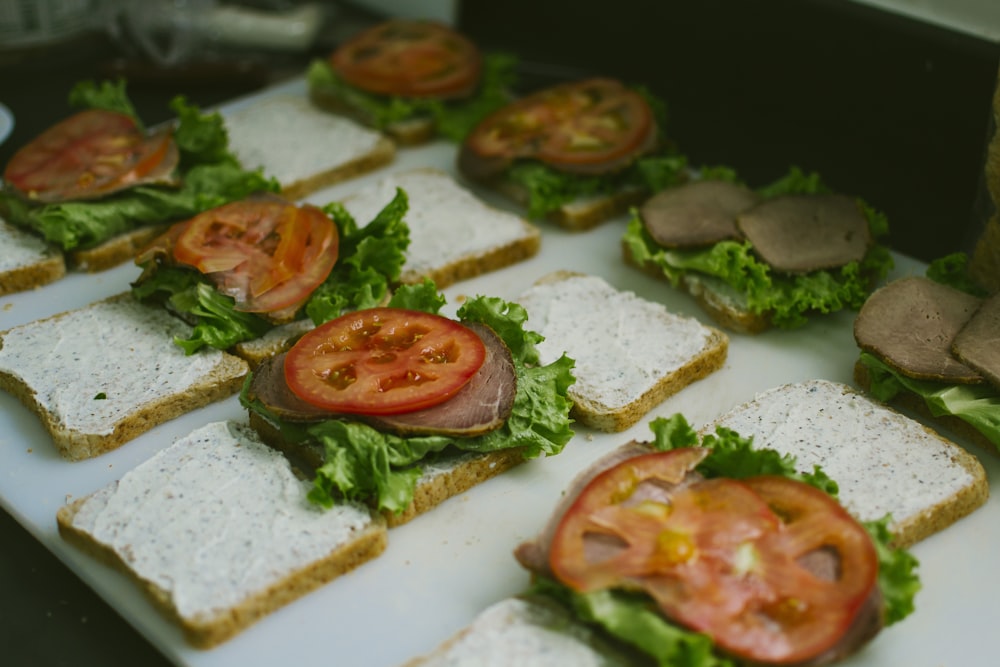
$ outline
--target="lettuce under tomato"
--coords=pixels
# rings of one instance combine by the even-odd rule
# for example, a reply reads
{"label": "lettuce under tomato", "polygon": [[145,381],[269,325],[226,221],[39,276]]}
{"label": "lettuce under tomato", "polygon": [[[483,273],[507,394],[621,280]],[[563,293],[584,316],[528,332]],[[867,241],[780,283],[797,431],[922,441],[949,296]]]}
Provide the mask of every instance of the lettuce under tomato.
{"label": "lettuce under tomato", "polygon": [[[657,610],[649,597],[641,593],[615,589],[606,589],[580,594],[549,577],[535,577],[531,593],[546,595],[561,602],[583,620],[600,626],[611,635],[651,656],[659,667],[735,667],[736,663],[715,653],[710,638],[703,634],[686,630],[668,622]],[[693,446],[709,447],[712,451],[698,466],[698,472],[707,477],[743,478],[760,474],[779,474],[808,483],[836,497],[837,485],[818,468],[804,474],[796,471],[794,458],[768,449],[755,449],[751,438],[743,438],[730,429],[718,428],[715,433],[700,438],[682,415],[676,414],[669,419],[657,418],[649,424],[654,434],[653,447],[660,451]],[[908,551],[890,546],[889,516],[881,520],[861,523],[874,541],[879,562],[878,584],[883,595],[885,624],[890,625],[908,616],[914,609],[914,599],[921,586],[916,570],[918,562]]]}
{"label": "lettuce under tomato", "polygon": [[[178,117],[174,136],[180,152],[181,187],[162,185],[145,185],[132,188],[96,200],[36,205],[25,201],[12,192],[0,190],[0,211],[9,222],[32,230],[66,251],[93,247],[142,225],[153,225],[190,217],[204,210],[263,191],[277,192],[280,188],[276,180],[264,176],[261,170],[245,170],[228,148],[228,139],[222,118],[218,113],[204,114],[179,95],[170,104]],[[126,113],[139,121],[126,93],[124,81],[96,83],[88,81],[77,85],[70,93],[70,103],[75,106],[106,109]]]}
{"label": "lettuce under tomato", "polygon": [[[723,241],[705,248],[689,249],[669,249],[659,246],[647,232],[637,212],[633,211],[622,240],[638,265],[658,268],[672,285],[678,286],[687,274],[709,281],[728,291],[734,299],[745,302],[746,309],[754,313],[770,313],[772,323],[777,327],[792,328],[804,325],[810,313],[829,313],[848,308],[858,310],[870,294],[870,284],[883,280],[894,263],[888,249],[874,242],[861,262],[853,262],[834,270],[821,270],[799,275],[777,273],[756,257],[748,241]],[[793,169],[785,177],[757,192],[768,197],[792,193],[819,193],[828,191],[816,175]],[[873,238],[877,240],[889,233],[886,217],[862,202]]]}
{"label": "lettuce under tomato", "polygon": [[[337,317],[346,311],[374,307],[384,300],[392,283],[398,280],[405,260],[405,251],[410,242],[409,229],[404,220],[408,207],[408,196],[400,188],[395,196],[368,225],[361,227],[340,203],[333,202],[322,208],[337,226],[339,234],[338,259],[327,279],[315,290],[306,303],[304,312],[316,325]],[[241,342],[258,338],[275,326],[255,314],[237,311],[232,297],[219,293],[202,273],[194,269],[181,266],[157,266],[155,270],[147,270],[132,287],[134,295],[141,300],[157,300],[166,302],[171,310],[194,322],[192,334],[188,339],[174,339],[189,355],[206,346],[225,350]]]}
{"label": "lettuce under tomato", "polygon": [[[536,345],[541,339],[538,334],[524,328],[528,313],[520,306],[497,298],[480,296],[467,300],[457,311],[458,320],[483,323],[493,329],[503,340],[512,353],[517,379],[517,386],[512,413],[504,426],[486,434],[468,438],[444,436],[403,437],[382,433],[371,427],[348,419],[333,419],[309,425],[284,422],[272,414],[259,401],[249,401],[245,390],[240,397],[244,407],[262,414],[281,431],[281,437],[291,442],[319,444],[325,451],[324,465],[317,469],[309,499],[323,506],[331,506],[340,499],[371,499],[380,510],[400,513],[411,504],[422,462],[448,449],[481,453],[521,447],[526,458],[558,454],[573,435],[568,414],[571,404],[566,392],[575,379],[572,373],[573,361],[565,356],[547,366],[539,366]],[[389,306],[412,308],[438,313],[444,302],[433,283],[427,280],[420,285],[400,287]]]}
{"label": "lettuce under tomato", "polygon": [[310,88],[341,100],[369,125],[382,130],[393,124],[416,118],[429,117],[433,119],[438,134],[455,142],[461,142],[471,129],[489,113],[509,102],[510,89],[516,79],[517,57],[502,53],[484,54],[481,83],[475,94],[465,99],[444,101],[432,99],[395,97],[370,93],[353,86],[337,75],[325,60],[313,60],[307,71],[307,81]]}
{"label": "lettuce under tomato", "polygon": [[869,392],[879,401],[888,402],[901,392],[910,391],[921,399],[935,417],[952,416],[962,420],[977,430],[989,441],[1000,448],[1000,393],[989,383],[975,385],[953,384],[930,380],[916,380],[899,373],[875,356],[867,352],[861,352],[859,361],[867,367],[870,380]]}

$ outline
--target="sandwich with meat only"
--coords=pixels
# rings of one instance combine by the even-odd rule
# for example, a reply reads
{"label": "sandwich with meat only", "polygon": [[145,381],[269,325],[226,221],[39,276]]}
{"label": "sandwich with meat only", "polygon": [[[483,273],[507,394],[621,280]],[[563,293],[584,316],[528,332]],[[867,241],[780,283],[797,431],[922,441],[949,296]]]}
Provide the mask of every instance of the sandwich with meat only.
{"label": "sandwich with meat only", "polygon": [[725,428],[699,438],[680,414],[652,421],[653,442],[631,442],[602,457],[573,481],[539,536],[516,547],[515,558],[533,574],[533,585],[526,594],[499,602],[431,654],[407,663],[407,667],[473,663],[487,658],[491,664],[530,665],[593,664],[674,667],[733,667],[737,665],[823,665],[855,654],[883,629],[911,614],[920,584],[913,555],[890,546],[886,520],[859,523],[836,501],[837,485],[818,468],[808,473],[797,472],[793,457],[753,446],[753,441]]}
{"label": "sandwich with meat only", "polygon": [[565,356],[541,366],[536,346],[541,336],[525,328],[527,314],[521,306],[494,297],[478,296],[465,300],[453,319],[439,314],[446,302],[429,280],[421,284],[400,286],[387,306],[355,311],[320,325],[300,338],[287,352],[265,359],[247,379],[240,399],[265,442],[281,450],[315,475],[311,498],[326,506],[346,500],[364,500],[387,515],[390,521],[400,522],[525,459],[558,454],[572,436],[567,389],[574,381],[572,360]]}
{"label": "sandwich with meat only", "polygon": [[622,242],[625,261],[690,293],[707,313],[722,326],[741,333],[757,333],[773,327],[792,328],[804,325],[815,315],[858,308],[894,264],[888,248],[879,241],[888,234],[887,218],[859,198],[835,193],[817,175],[792,168],[785,176],[756,191],[741,183],[733,171],[725,168],[704,169],[699,179],[658,193],[634,209]]}
{"label": "sandwich with meat only", "polygon": [[569,229],[585,230],[618,215],[657,191],[687,180],[686,161],[666,135],[666,106],[646,90],[629,86],[613,78],[594,78],[560,84],[523,96],[487,116],[471,130],[459,148],[458,168],[466,178],[497,190],[526,207],[531,218],[548,218]]}
{"label": "sandwich with meat only", "polygon": [[349,116],[366,125],[382,131],[402,145],[416,145],[438,136],[460,142],[472,127],[487,114],[509,101],[511,87],[516,80],[516,59],[508,54],[482,52],[469,38],[444,24],[428,20],[394,18],[362,30],[337,47],[327,59],[314,61],[307,72],[310,99],[319,107]]}
{"label": "sandwich with meat only", "polygon": [[93,271],[103,270],[130,259],[137,248],[161,231],[164,225],[258,191],[276,191],[277,184],[257,171],[244,169],[229,149],[227,133],[222,118],[217,113],[205,114],[178,95],[171,104],[177,120],[150,129],[144,126],[127,95],[124,81],[113,82],[81,82],[69,93],[70,105],[84,109],[57,123],[17,151],[5,167],[0,192],[0,216],[12,225],[31,231],[67,255],[76,266]]}

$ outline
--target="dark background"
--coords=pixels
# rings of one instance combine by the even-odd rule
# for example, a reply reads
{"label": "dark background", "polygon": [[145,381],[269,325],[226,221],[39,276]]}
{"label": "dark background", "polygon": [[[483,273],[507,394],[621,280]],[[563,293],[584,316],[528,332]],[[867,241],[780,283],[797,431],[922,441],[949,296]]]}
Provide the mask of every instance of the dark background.
{"label": "dark background", "polygon": [[[820,172],[831,187],[860,196],[888,215],[892,246],[926,261],[955,250],[969,250],[989,210],[981,177],[985,146],[991,131],[990,100],[997,81],[1000,45],[839,0],[613,0],[472,0],[459,4],[459,27],[488,50],[507,50],[521,57],[524,90],[561,80],[598,73],[645,85],[667,102],[670,113],[668,131],[695,165],[725,164],[735,168],[752,185],[761,185],[782,175],[792,165]],[[0,53],[0,100],[13,110],[17,123],[11,137],[0,148],[0,163],[5,163],[16,147],[68,113],[66,94],[81,79],[128,75],[130,96],[149,125],[169,118],[168,100],[180,92],[201,106],[210,106],[302,72],[310,58],[325,55],[341,37],[373,18],[359,10],[337,12],[338,20],[312,52],[295,56],[260,53],[237,54],[170,70],[155,69],[98,34],[39,49]],[[165,659],[4,512],[0,516],[0,663],[14,665],[165,665]]]}

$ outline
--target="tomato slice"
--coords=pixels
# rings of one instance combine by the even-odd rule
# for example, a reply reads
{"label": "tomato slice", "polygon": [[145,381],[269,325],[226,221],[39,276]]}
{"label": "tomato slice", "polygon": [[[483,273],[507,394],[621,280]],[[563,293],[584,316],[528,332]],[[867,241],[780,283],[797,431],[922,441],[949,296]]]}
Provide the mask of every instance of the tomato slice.
{"label": "tomato slice", "polygon": [[656,127],[652,111],[643,96],[612,79],[592,79],[557,86],[534,93],[494,112],[475,127],[466,140],[465,146],[481,159],[531,157],[567,171],[598,173],[624,166],[651,145],[656,135]]}
{"label": "tomato slice", "polygon": [[475,90],[481,74],[482,60],[479,50],[470,40],[445,25],[429,21],[397,19],[378,24],[358,34],[339,47],[330,57],[330,66],[348,83],[364,90],[378,94],[420,98],[450,98],[466,96]]}
{"label": "tomato slice", "polygon": [[142,132],[130,116],[112,111],[93,109],[75,114],[50,128],[19,150],[8,163],[3,178],[30,199],[48,203],[101,197],[149,180],[164,180],[175,168],[180,157],[169,127],[148,135]]}
{"label": "tomato slice", "polygon": [[469,381],[485,360],[486,352],[483,342],[475,333],[458,322],[441,316],[414,310],[383,307],[353,312],[325,323],[303,336],[287,353],[285,361],[285,377],[290,389],[301,399],[315,406],[337,413],[383,415],[404,413],[431,407],[449,399]]}
{"label": "tomato slice", "polygon": [[549,561],[554,575],[566,585],[583,592],[619,586],[644,590],[654,599],[665,616],[686,627],[710,635],[719,648],[744,660],[793,665],[825,653],[843,636],[877,584],[877,556],[867,532],[827,494],[804,483],[779,477],[760,477],[742,481],[718,478],[681,486],[664,498],[650,499],[640,488],[677,485],[677,453],[690,449],[640,456],[605,471],[583,490],[556,530]]}
{"label": "tomato slice", "polygon": [[321,209],[308,204],[296,205],[277,198],[238,200],[206,211],[183,223],[179,229],[167,233],[174,236],[173,255],[176,262],[194,267],[209,277],[220,291],[236,299],[236,310],[285,315],[298,308],[329,275],[338,257],[339,235],[335,223]]}

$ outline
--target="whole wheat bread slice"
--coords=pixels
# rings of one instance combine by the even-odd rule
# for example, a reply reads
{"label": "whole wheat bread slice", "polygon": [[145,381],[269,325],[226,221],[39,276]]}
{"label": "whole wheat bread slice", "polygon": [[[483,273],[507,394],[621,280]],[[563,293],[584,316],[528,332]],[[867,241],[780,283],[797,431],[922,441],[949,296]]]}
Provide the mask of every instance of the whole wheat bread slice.
{"label": "whole wheat bread slice", "polygon": [[3,249],[0,259],[0,296],[36,288],[58,280],[65,275],[66,268],[63,254],[56,248],[49,245],[39,237],[11,225],[0,218],[0,245]]}

